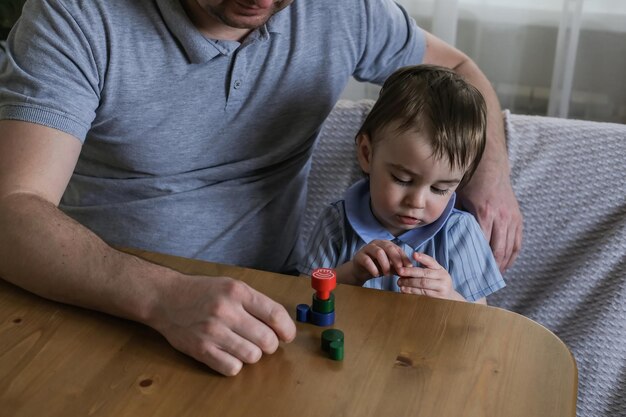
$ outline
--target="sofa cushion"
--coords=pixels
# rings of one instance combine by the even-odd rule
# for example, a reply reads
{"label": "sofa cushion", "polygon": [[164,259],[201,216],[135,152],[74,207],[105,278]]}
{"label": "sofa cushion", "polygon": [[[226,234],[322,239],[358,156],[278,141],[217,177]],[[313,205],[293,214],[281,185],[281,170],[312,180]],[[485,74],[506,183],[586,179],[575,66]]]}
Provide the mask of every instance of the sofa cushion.
{"label": "sofa cushion", "polygon": [[546,326],[561,338],[574,354],[579,370],[578,416],[626,416],[626,287],[626,125],[507,114],[506,124],[512,183],[524,217],[524,239],[522,252],[514,265],[505,275],[507,287],[490,298],[490,303],[520,313]]}

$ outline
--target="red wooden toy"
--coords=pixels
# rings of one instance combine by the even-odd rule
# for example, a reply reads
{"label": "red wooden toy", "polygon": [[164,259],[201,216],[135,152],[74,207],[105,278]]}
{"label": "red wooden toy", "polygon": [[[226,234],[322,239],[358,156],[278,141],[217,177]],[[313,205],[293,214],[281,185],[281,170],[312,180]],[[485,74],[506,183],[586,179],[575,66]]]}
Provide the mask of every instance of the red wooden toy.
{"label": "red wooden toy", "polygon": [[316,291],[317,298],[321,300],[328,300],[330,297],[330,292],[335,289],[336,285],[336,275],[334,270],[327,268],[319,268],[314,270],[313,271],[311,277],[311,285]]}

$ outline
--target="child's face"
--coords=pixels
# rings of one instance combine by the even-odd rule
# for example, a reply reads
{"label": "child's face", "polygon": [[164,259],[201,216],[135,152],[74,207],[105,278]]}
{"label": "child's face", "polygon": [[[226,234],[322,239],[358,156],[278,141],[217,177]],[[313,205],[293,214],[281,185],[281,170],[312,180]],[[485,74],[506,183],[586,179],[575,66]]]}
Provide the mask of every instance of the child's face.
{"label": "child's face", "polygon": [[464,169],[450,168],[447,158],[437,160],[432,155],[432,148],[422,133],[408,132],[398,134],[391,127],[379,131],[374,148],[367,134],[358,138],[358,159],[363,171],[369,174],[372,211],[381,224],[395,237],[409,230],[434,222],[442,213],[465,173]]}

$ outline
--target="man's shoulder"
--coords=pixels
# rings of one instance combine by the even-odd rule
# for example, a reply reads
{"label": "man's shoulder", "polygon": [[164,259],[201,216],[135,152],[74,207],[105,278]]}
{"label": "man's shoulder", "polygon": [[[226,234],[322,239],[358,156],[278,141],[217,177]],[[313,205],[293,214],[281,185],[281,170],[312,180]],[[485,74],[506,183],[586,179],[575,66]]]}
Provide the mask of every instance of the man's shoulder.
{"label": "man's shoulder", "polygon": [[[57,22],[58,27],[62,29],[56,36],[62,36],[64,31],[69,33],[69,28],[63,26],[73,26],[84,35],[95,34],[95,36],[111,37],[114,31],[138,31],[145,26],[145,22],[159,17],[158,8],[155,1],[140,0],[136,1],[116,0],[99,1],[85,0],[31,0],[25,4],[22,14],[52,22]],[[74,32],[73,36],[78,35]]]}
{"label": "man's shoulder", "polygon": [[154,1],[140,0],[131,2],[124,0],[108,0],[105,2],[95,2],[91,0],[30,0],[27,6],[40,10],[47,10],[60,8],[75,16],[91,17],[117,15],[121,16],[136,15],[136,14],[145,15],[145,10],[158,10]]}

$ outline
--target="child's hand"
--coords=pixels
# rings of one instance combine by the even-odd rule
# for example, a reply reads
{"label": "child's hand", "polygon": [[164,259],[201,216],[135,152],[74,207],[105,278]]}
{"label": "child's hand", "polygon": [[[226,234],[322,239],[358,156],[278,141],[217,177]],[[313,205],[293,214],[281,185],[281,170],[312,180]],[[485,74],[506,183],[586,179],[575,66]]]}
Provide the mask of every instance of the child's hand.
{"label": "child's hand", "polygon": [[362,284],[371,278],[393,274],[404,267],[413,266],[406,253],[401,248],[390,241],[382,240],[375,240],[370,243],[359,250],[355,255],[352,261],[352,273],[355,280],[360,284]]}
{"label": "child's hand", "polygon": [[448,272],[442,267],[438,263],[435,259],[425,254],[415,252],[413,256],[415,260],[421,263],[425,267],[417,267],[413,266],[400,268],[402,269],[397,271],[399,276],[398,285],[403,293],[416,294],[445,299],[463,301],[467,301],[454,289],[452,279]]}

